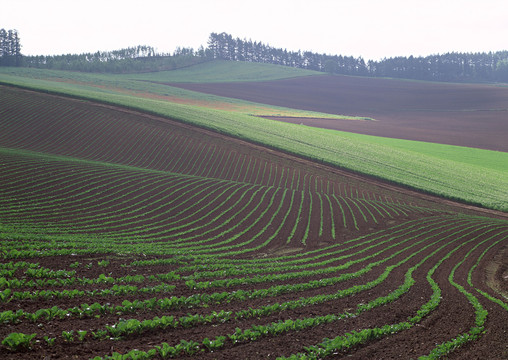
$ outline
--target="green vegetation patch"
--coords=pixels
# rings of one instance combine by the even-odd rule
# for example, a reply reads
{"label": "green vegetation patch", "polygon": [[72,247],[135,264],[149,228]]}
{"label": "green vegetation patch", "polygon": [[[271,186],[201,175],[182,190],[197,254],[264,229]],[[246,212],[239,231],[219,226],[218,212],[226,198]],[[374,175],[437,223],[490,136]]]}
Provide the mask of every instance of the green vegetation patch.
{"label": "green vegetation patch", "polygon": [[224,82],[261,81],[276,80],[303,76],[318,75],[323,75],[322,72],[295,68],[279,65],[261,63],[239,62],[219,60],[206,62],[184,68],[174,70],[149,73],[121,75],[121,78],[162,82],[184,82],[189,83]]}
{"label": "green vegetation patch", "polygon": [[[409,140],[398,139],[374,136],[345,132],[340,132],[340,136],[346,137],[354,140],[365,141],[402,150],[433,157],[438,159],[452,161],[480,167],[492,169],[504,173],[508,176],[508,153],[504,152],[450,145]],[[334,133],[337,130],[323,129],[321,131]]]}

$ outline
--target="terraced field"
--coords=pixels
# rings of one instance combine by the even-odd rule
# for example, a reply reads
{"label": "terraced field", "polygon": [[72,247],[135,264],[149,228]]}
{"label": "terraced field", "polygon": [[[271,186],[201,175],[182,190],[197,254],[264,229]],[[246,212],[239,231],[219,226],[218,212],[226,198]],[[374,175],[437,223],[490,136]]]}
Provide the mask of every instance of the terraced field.
{"label": "terraced field", "polygon": [[501,212],[495,215],[408,191],[157,116],[9,87],[0,87],[0,233],[2,256],[0,263],[0,356],[5,359],[77,358],[112,359],[189,358],[212,359],[321,358],[463,358],[508,358],[508,285],[507,276],[508,220]]}

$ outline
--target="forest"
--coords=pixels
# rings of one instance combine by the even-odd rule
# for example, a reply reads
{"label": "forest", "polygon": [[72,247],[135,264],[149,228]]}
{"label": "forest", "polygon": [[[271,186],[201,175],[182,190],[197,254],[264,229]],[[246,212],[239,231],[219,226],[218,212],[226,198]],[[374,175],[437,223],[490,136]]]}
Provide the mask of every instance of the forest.
{"label": "forest", "polygon": [[242,61],[274,64],[318,71],[334,74],[379,77],[387,77],[434,81],[455,82],[508,82],[508,51],[473,53],[459,53],[455,52],[418,57],[411,56],[387,58],[377,61],[350,56],[322,54],[308,51],[291,51],[255,41],[237,38],[227,33],[210,33],[206,49],[202,46],[197,50],[186,47],[179,47],[171,54],[158,52],[151,46],[141,45],[113,51],[98,51],[94,53],[72,54],[48,56],[24,56],[20,53],[21,48],[18,31],[0,29],[0,66],[16,66],[88,72],[115,73],[147,72],[169,70],[217,59],[235,61]]}

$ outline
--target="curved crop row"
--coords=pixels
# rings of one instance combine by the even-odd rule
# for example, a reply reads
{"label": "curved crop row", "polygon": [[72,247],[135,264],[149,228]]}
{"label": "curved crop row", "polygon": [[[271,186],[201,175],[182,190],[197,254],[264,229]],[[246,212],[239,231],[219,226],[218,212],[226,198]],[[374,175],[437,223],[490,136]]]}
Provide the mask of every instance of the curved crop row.
{"label": "curved crop row", "polygon": [[460,356],[476,358],[488,346],[494,356],[501,357],[508,302],[482,280],[486,270],[508,242],[508,223],[504,220],[468,215],[451,206],[428,201],[346,176],[332,170],[165,120],[83,102],[9,89],[0,93],[0,102],[11,106],[0,107],[0,311],[0,358],[11,359],[34,356],[124,359],[188,357],[235,359],[245,357],[246,351],[253,358],[317,358],[353,354],[360,358],[439,357],[456,350]]}

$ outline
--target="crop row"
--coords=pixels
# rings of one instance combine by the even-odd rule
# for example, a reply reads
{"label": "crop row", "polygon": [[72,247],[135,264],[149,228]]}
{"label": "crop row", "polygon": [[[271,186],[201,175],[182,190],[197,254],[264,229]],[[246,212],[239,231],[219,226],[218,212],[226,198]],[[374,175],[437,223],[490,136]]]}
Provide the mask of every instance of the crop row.
{"label": "crop row", "polygon": [[[241,237],[252,240],[264,234],[275,220],[280,226],[279,238],[285,238],[290,244],[296,237],[303,245],[309,238],[338,238],[337,228],[358,230],[362,227],[375,225],[382,221],[417,214],[433,214],[425,209],[393,204],[388,205],[378,202],[310,192],[306,193],[228,182],[196,177],[186,177],[150,171],[146,172],[123,168],[114,172],[107,166],[95,165],[96,173],[80,170],[79,164],[74,164],[72,176],[66,179],[70,163],[50,157],[45,160],[53,160],[53,180],[43,179],[45,174],[40,172],[41,182],[47,181],[47,186],[35,186],[38,182],[37,173],[32,175],[33,188],[15,189],[10,190],[9,184],[18,184],[23,181],[23,173],[17,175],[14,163],[12,174],[5,169],[10,180],[3,189],[3,203],[16,205],[5,206],[0,212],[5,221],[49,224],[53,227],[72,227],[74,232],[89,233],[109,233],[115,237],[135,236],[139,239],[151,239],[160,238],[173,239],[175,249],[192,246],[200,246],[201,251],[206,251],[206,243],[214,243],[214,248],[219,249],[215,239],[224,238],[223,244],[230,246]],[[13,162],[21,157],[27,170],[31,163],[23,156],[12,156]],[[63,165],[62,181],[57,175]]]}
{"label": "crop row", "polygon": [[[301,269],[297,272],[274,275],[255,276],[248,278],[240,278],[211,282],[197,283],[187,277],[182,277],[186,285],[193,289],[214,286],[231,286],[239,284],[270,282],[301,278],[306,278],[317,275],[321,277],[319,281],[315,281],[288,286],[275,286],[262,291],[244,292],[234,292],[228,295],[230,299],[241,298],[256,298],[267,295],[272,296],[289,291],[308,289],[327,286],[365,274],[374,267],[379,265],[405,251],[410,251],[416,244],[412,244],[397,251],[395,249],[426,234],[430,234],[425,238],[416,242],[419,244],[432,238],[442,236],[454,229],[443,221],[435,221],[427,225],[425,224],[408,233],[400,231],[397,237],[394,232],[371,238],[367,241],[362,241],[360,249],[350,254],[338,256],[339,253],[356,248],[356,245],[332,253],[333,261],[318,262],[318,257],[311,257],[307,259],[311,266],[319,269],[308,271],[303,270],[305,266],[300,265]],[[96,279],[69,277],[61,279],[31,280],[3,279],[3,287],[8,289],[24,286],[57,286],[77,284],[90,284],[126,282],[145,282],[145,277],[140,275],[117,278],[109,277],[102,274]],[[337,277],[321,278],[325,274],[331,274],[345,270],[356,264],[365,263],[377,257],[382,257],[379,261],[372,262],[367,266],[362,266],[360,270],[353,273],[345,273]],[[161,279],[168,281],[178,281],[181,277],[174,272],[166,274],[151,275],[147,280],[154,281]],[[218,301],[224,297],[224,293],[218,293],[217,296],[202,296],[203,305]],[[200,298],[194,295],[188,298],[190,303],[197,306],[196,300]],[[181,304],[182,298],[174,297],[169,299],[176,304]],[[367,252],[371,254],[352,260],[347,260]],[[464,224],[459,221],[455,227],[461,231]],[[70,273],[60,270],[52,273],[63,275]],[[30,267],[26,270],[37,275],[37,271]],[[270,268],[271,271],[280,271],[282,268]],[[392,255],[383,257],[384,252]],[[334,262],[342,265],[332,266]],[[164,308],[174,306],[165,304]],[[48,272],[40,270],[42,275]],[[389,236],[388,240],[380,240]],[[410,237],[412,231],[414,235]]]}
{"label": "crop row", "polygon": [[[451,244],[456,243],[460,244],[447,251],[427,273],[426,277],[433,291],[429,300],[412,316],[406,322],[383,325],[379,327],[357,331],[338,336],[332,340],[325,340],[321,344],[309,347],[306,354],[289,358],[320,358],[378,338],[388,336],[410,328],[421,321],[438,308],[441,301],[441,290],[432,277],[438,268],[457,251],[475,241],[487,233],[480,232],[473,237],[467,237],[471,233],[466,233],[458,237],[452,237],[453,242],[447,242],[422,259],[419,263],[407,270],[404,283],[388,295],[380,297],[365,304],[359,304],[356,311],[337,315],[331,314],[311,318],[287,320],[265,325],[256,325],[249,329],[242,330],[238,328],[234,333],[217,336],[214,341],[206,338],[199,342],[189,340],[181,340],[179,344],[172,346],[164,343],[152,350],[144,351],[135,350],[123,357],[116,354],[104,358],[136,359],[138,355],[142,358],[151,358],[160,354],[163,358],[181,355],[190,355],[207,350],[218,351],[228,341],[234,344],[239,343],[252,342],[267,336],[278,336],[289,331],[293,332],[318,326],[322,324],[358,316],[365,312],[392,302],[408,291],[415,283],[412,275],[419,267]],[[118,328],[124,330],[116,330],[110,329],[110,331],[118,336],[142,332],[144,327],[152,329],[158,324],[151,322],[144,323],[133,320],[129,320],[122,323]],[[460,335],[450,341],[438,346],[430,352],[430,357],[434,359],[434,353],[442,352],[443,346],[449,350],[452,348],[448,344],[460,345],[465,339],[469,341],[473,340],[474,336],[466,337]],[[508,231],[505,227],[504,233],[497,233],[480,242],[475,248],[496,238],[498,243],[504,240]],[[419,253],[415,253],[395,265],[387,268],[384,274],[388,273]],[[477,316],[477,323],[484,321],[485,315],[481,310]],[[453,285],[453,272],[462,263],[458,263],[452,270],[450,278]],[[191,348],[185,349],[180,344],[188,345],[192,344]],[[477,330],[471,330],[472,335],[478,334]],[[164,326],[177,326],[173,320],[172,325],[160,325]],[[229,314],[221,318],[229,320]],[[479,230],[474,228],[474,232]],[[492,232],[493,228],[487,232]],[[257,316],[261,316],[258,312]]]}
{"label": "crop row", "polygon": [[26,106],[16,107],[14,112],[10,106],[0,111],[0,116],[3,120],[0,136],[0,146],[68,156],[90,160],[120,164],[169,172],[255,184],[266,186],[283,187],[299,191],[312,191],[334,193],[342,196],[366,198],[370,200],[382,200],[376,194],[360,191],[346,183],[310,173],[289,162],[275,158],[269,159],[259,151],[246,151],[237,146],[232,150],[228,142],[209,135],[195,133],[175,123],[167,122],[162,124],[149,118],[140,122],[138,116],[116,110],[99,107],[91,107],[85,103],[69,100],[48,101],[44,96],[32,96],[10,90],[2,91],[1,101],[7,103],[24,101]]}

